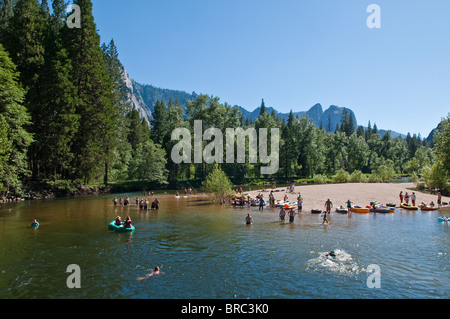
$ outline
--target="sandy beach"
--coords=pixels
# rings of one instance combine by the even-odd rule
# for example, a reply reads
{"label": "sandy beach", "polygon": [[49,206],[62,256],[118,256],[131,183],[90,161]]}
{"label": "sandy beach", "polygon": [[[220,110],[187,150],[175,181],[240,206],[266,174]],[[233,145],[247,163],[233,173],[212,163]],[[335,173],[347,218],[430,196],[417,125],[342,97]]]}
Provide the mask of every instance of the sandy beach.
{"label": "sandy beach", "polygon": [[[285,194],[289,194],[288,195],[290,201],[295,201],[299,193],[303,196],[303,211],[309,211],[312,209],[324,209],[325,201],[329,198],[333,204],[334,209],[341,205],[346,206],[346,203],[349,198],[353,205],[365,206],[370,204],[373,201],[378,201],[384,205],[387,203],[394,203],[398,206],[400,204],[399,195],[400,191],[410,194],[415,191],[416,197],[416,206],[423,202],[428,204],[432,201],[437,204],[437,195],[428,194],[414,190],[415,185],[412,183],[344,183],[342,184],[301,185],[295,185],[294,193],[286,193],[286,191],[286,187],[280,187],[273,189],[276,200],[283,200]],[[248,192],[253,198],[262,190],[260,189]],[[262,193],[267,201],[270,189],[266,189],[267,191]],[[442,196],[442,202],[450,202],[450,197]]]}

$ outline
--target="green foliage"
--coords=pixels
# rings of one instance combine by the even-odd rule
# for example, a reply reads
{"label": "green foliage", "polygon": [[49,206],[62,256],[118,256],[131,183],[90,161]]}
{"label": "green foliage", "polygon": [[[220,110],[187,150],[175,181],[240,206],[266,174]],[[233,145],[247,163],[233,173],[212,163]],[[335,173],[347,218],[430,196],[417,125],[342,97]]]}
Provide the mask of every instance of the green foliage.
{"label": "green foliage", "polygon": [[423,179],[428,187],[434,189],[448,189],[449,186],[448,181],[449,176],[444,164],[441,160],[437,160],[432,166],[426,166],[421,170],[421,174]]}
{"label": "green foliage", "polygon": [[356,170],[349,176],[348,181],[354,183],[364,183],[368,181],[368,179],[360,170]]}
{"label": "green foliage", "polygon": [[370,182],[387,182],[391,180],[395,177],[395,171],[392,164],[386,163],[377,167],[375,171],[374,171],[369,179]]}
{"label": "green foliage", "polygon": [[0,190],[9,191],[20,193],[21,179],[28,174],[27,165],[27,151],[28,147],[32,141],[32,135],[26,131],[25,127],[30,124],[30,117],[26,109],[23,105],[24,91],[18,82],[19,76],[16,71],[16,67],[0,43],[0,143],[0,160],[1,164],[0,175]]}
{"label": "green foliage", "polygon": [[129,179],[131,180],[136,179],[141,181],[154,182],[154,181],[163,184],[167,182],[167,171],[165,168],[167,161],[165,152],[158,144],[154,144],[150,139],[144,143],[139,144],[134,153],[134,155],[128,168],[129,170]]}
{"label": "green foliage", "polygon": [[417,176],[416,172],[412,172],[409,176],[409,178],[412,183],[417,184],[419,180],[418,175]]}
{"label": "green foliage", "polygon": [[[312,180],[316,183],[328,183],[327,176],[333,176],[332,182],[375,182],[388,181],[405,171],[413,177],[423,174],[431,185],[445,185],[444,178],[450,174],[450,129],[449,118],[443,120],[441,132],[436,134],[435,149],[423,145],[420,136],[408,134],[406,138],[392,138],[389,131],[380,137],[376,124],[356,127],[352,114],[345,109],[334,133],[329,120],[328,131],[318,127],[307,116],[299,117],[290,112],[287,121],[282,120],[261,101],[260,115],[254,122],[244,118],[239,110],[212,96],[180,93],[175,95],[177,100],[170,99],[167,92],[148,86],[138,88],[140,95],[151,95],[151,105],[155,105],[151,124],[141,118],[138,111],[130,109],[130,95],[124,79],[124,68],[119,59],[119,51],[113,40],[101,45],[92,13],[92,0],[75,0],[81,9],[81,29],[68,29],[66,23],[65,0],[53,0],[51,15],[46,1],[30,0],[18,0],[13,11],[13,0],[6,0],[0,11],[0,38],[11,58],[0,49],[0,148],[0,190],[20,189],[20,180],[31,172],[34,180],[49,180],[55,187],[69,189],[74,186],[64,181],[81,180],[85,183],[105,183],[132,180],[177,186],[180,180],[209,180],[208,185],[221,178],[227,186],[230,179],[236,184],[247,180],[268,182],[260,173],[261,163],[249,163],[249,150],[246,146],[245,163],[223,163],[219,168],[210,163],[174,163],[170,158],[171,150],[177,142],[171,140],[171,132],[177,128],[187,128],[193,138],[194,120],[202,120],[203,132],[208,128],[217,128],[225,134],[225,128],[241,128],[269,129],[280,128],[279,172],[270,178],[286,180]],[[224,149],[223,162],[228,154]],[[210,142],[202,141],[203,148]],[[445,172],[438,177],[438,171]]]}
{"label": "green foliage", "polygon": [[348,172],[342,169],[340,169],[337,173],[337,174],[333,176],[333,183],[346,183],[349,179],[350,176]]}
{"label": "green foliage", "polygon": [[203,186],[205,192],[210,194],[212,198],[216,200],[219,199],[219,200],[229,195],[233,194],[233,185],[229,179],[223,171],[219,168],[217,164],[215,164],[213,170],[209,173],[202,186]]}
{"label": "green foliage", "polygon": [[313,180],[314,184],[326,184],[328,180],[326,175],[316,174],[313,176]]}
{"label": "green foliage", "polygon": [[442,170],[448,175],[450,175],[450,113],[445,120],[444,118],[441,122],[441,128],[436,134],[434,139],[436,155],[442,165]]}
{"label": "green foliage", "polygon": [[[7,123],[3,115],[1,113],[0,115],[0,181],[5,181],[4,180],[5,176],[5,168],[7,164],[9,151],[12,145],[12,143],[10,139],[9,138],[9,128]],[[1,182],[0,185],[0,191],[4,191],[7,189],[6,188],[3,182]]]}

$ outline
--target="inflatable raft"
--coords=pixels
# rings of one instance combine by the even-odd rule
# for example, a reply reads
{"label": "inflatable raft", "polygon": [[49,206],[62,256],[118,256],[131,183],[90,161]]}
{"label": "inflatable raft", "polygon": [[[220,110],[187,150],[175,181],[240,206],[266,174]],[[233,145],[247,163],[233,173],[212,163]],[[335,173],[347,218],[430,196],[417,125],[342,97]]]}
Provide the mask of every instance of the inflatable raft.
{"label": "inflatable raft", "polygon": [[370,209],[365,207],[357,206],[352,206],[351,209],[352,212],[359,213],[369,213],[370,211]]}
{"label": "inflatable raft", "polygon": [[346,207],[342,206],[341,206],[337,208],[336,207],[336,212],[339,213],[346,214],[348,213],[348,209]]}
{"label": "inflatable raft", "polygon": [[313,214],[318,214],[322,213],[322,210],[316,209],[312,209],[311,212]]}
{"label": "inflatable raft", "polygon": [[125,228],[123,224],[119,226],[117,225],[116,224],[114,219],[108,226],[109,229],[118,232],[131,232],[135,230],[134,224],[133,226],[132,224],[130,228]]}
{"label": "inflatable raft", "polygon": [[412,206],[405,203],[401,203],[400,206],[401,208],[409,210],[418,210],[418,207],[416,206]]}
{"label": "inflatable raft", "polygon": [[433,211],[438,210],[438,207],[432,206],[419,206],[421,211]]}
{"label": "inflatable raft", "polygon": [[288,202],[283,202],[282,205],[278,205],[281,207],[285,209],[296,209],[297,207],[297,203],[295,202],[290,202],[286,201]]}
{"label": "inflatable raft", "polygon": [[366,208],[369,208],[370,212],[383,213],[393,213],[395,212],[395,208],[391,207],[381,206],[370,207],[370,206]]}
{"label": "inflatable raft", "polygon": [[450,218],[444,216],[440,216],[439,218],[438,216],[438,221],[441,222],[446,222],[450,221]]}

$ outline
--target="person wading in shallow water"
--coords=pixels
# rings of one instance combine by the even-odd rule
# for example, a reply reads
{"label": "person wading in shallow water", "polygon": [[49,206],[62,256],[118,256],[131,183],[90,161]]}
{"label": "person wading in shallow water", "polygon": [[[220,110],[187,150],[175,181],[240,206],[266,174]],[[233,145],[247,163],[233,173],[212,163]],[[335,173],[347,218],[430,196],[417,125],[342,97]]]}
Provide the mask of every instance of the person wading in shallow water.
{"label": "person wading in shallow water", "polygon": [[332,201],[331,203],[330,199],[326,199],[328,200],[325,202],[326,213],[329,214],[331,213],[331,209],[333,206]]}
{"label": "person wading in shallow water", "polygon": [[289,216],[289,223],[294,223],[295,211],[291,208],[288,214]]}
{"label": "person wading in shallow water", "polygon": [[281,208],[280,213],[279,211],[279,216],[281,221],[285,221],[285,218],[286,212],[284,208]]}
{"label": "person wading in shallow water", "polygon": [[251,216],[249,212],[246,218],[246,224],[248,225],[252,224],[253,220],[252,216]]}

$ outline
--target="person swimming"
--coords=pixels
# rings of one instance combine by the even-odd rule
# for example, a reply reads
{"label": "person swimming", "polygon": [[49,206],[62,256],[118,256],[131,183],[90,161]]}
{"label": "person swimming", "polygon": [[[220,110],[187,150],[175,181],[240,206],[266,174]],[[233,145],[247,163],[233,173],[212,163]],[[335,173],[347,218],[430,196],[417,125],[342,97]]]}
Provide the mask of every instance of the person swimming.
{"label": "person swimming", "polygon": [[330,251],[330,252],[325,254],[325,258],[326,257],[330,256],[332,258],[336,257],[336,255],[334,251]]}
{"label": "person swimming", "polygon": [[150,273],[143,277],[139,277],[136,279],[140,281],[148,279],[156,275],[160,275],[161,274],[160,267],[156,266],[154,270]]}

